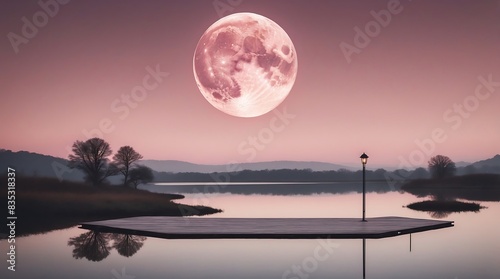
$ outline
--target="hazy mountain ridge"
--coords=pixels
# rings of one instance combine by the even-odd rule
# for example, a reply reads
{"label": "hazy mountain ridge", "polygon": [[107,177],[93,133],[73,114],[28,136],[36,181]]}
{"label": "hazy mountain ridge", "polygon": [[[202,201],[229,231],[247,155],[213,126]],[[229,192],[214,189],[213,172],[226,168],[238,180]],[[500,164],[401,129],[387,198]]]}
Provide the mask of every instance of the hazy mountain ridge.
{"label": "hazy mountain ridge", "polygon": [[455,162],[456,167],[464,167],[468,166],[472,164],[471,162],[459,161],[460,162]]}
{"label": "hazy mountain ridge", "polygon": [[[168,160],[143,160],[139,162],[153,169],[154,177],[161,177],[171,173],[195,173],[206,174],[216,172],[227,172],[238,170],[258,171],[269,170],[293,169],[302,170],[309,169],[313,171],[329,171],[343,169],[351,170],[351,168],[336,164],[322,162],[280,161],[250,163],[243,163],[229,167],[226,165],[210,165],[196,164],[182,161]],[[15,168],[17,173],[29,176],[50,177],[60,178],[71,181],[83,181],[84,174],[79,170],[67,168],[67,159],[46,155],[24,151],[19,151],[15,152],[8,150],[0,149],[0,174],[6,173],[8,167]],[[494,157],[476,162],[468,166],[473,168],[472,172],[500,173],[500,155],[496,154]],[[114,176],[109,179],[111,183],[120,183],[122,176]]]}
{"label": "hazy mountain ridge", "polygon": [[197,164],[182,161],[170,160],[142,160],[138,163],[145,165],[158,172],[174,172],[172,173],[189,172],[207,173],[218,172],[226,172],[236,170],[249,170],[256,171],[260,170],[291,169],[310,169],[314,171],[323,171],[345,169],[349,170],[352,168],[345,166],[331,163],[310,161],[276,161],[247,163],[241,163],[233,165],[219,165]]}
{"label": "hazy mountain ridge", "polygon": [[28,176],[51,177],[57,177],[58,172],[64,180],[75,181],[79,181],[83,180],[84,174],[78,170],[72,170],[66,167],[69,160],[57,157],[24,151],[13,152],[10,150],[0,149],[0,174],[5,173],[8,167],[15,169],[17,174],[20,174]]}
{"label": "hazy mountain ridge", "polygon": [[478,168],[486,166],[500,166],[500,154],[498,154],[494,156],[494,157],[476,162],[471,165],[473,165]]}
{"label": "hazy mountain ridge", "polygon": [[[278,161],[250,163],[244,163],[230,166],[226,165],[206,165],[174,160],[143,160],[138,163],[150,167],[153,171],[155,176],[162,172],[171,173],[202,173],[225,172],[237,169],[239,170],[294,169],[309,169],[316,171],[347,169],[351,168],[336,164],[320,162]],[[0,174],[6,173],[7,167],[15,168],[17,173],[29,176],[50,177],[57,177],[62,176],[63,180],[74,181],[83,181],[84,175],[82,171],[75,169],[71,169],[67,167],[68,160],[63,158],[25,151],[19,151],[15,152],[0,148]],[[119,183],[121,176],[113,176],[108,179],[113,183]]]}

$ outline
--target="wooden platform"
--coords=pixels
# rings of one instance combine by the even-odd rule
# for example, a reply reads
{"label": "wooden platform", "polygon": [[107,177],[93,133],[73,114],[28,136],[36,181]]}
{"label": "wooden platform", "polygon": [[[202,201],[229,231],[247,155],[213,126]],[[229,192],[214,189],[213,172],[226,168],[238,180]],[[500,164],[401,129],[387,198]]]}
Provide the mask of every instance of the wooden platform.
{"label": "wooden platform", "polygon": [[172,217],[134,217],[128,218],[82,223],[81,228],[106,232],[140,235],[163,238],[176,239],[250,238],[283,239],[333,238],[354,239],[372,239],[390,237],[406,234],[444,228],[454,226],[453,221],[444,221],[395,217],[387,217],[367,218],[367,222],[363,222],[358,218],[222,218]]}

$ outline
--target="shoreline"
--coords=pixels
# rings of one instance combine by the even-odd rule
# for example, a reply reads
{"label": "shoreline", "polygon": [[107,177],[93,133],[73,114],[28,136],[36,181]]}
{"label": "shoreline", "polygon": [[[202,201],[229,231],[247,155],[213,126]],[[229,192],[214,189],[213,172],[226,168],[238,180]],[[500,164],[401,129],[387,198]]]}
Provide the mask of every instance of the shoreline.
{"label": "shoreline", "polygon": [[[16,228],[16,236],[19,237],[42,233],[72,227],[84,222],[130,217],[145,216],[201,216],[222,212],[222,210],[204,206],[193,206],[175,202],[184,198],[184,195],[155,193],[144,190],[140,190],[118,186],[106,186],[96,187],[76,182],[61,181],[51,178],[27,177],[18,176],[16,188],[16,204],[15,213],[17,217]],[[2,235],[8,234],[8,228],[4,227],[0,231]],[[0,194],[0,198],[5,201],[7,197],[6,192]]]}

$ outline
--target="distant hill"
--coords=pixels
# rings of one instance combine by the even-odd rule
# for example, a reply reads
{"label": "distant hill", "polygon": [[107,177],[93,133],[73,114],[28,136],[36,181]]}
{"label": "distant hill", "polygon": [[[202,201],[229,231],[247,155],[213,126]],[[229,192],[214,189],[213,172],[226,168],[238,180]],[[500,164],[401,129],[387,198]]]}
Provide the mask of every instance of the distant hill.
{"label": "distant hill", "polygon": [[500,155],[497,154],[497,155],[492,158],[476,162],[471,165],[474,168],[476,173],[493,173],[500,174]]}
{"label": "distant hill", "polygon": [[471,165],[473,165],[478,168],[480,168],[486,166],[495,167],[500,167],[500,154],[497,154],[492,158],[476,162]]}
{"label": "distant hill", "polygon": [[[83,181],[84,174],[79,170],[67,168],[68,160],[61,158],[35,153],[24,151],[13,152],[9,150],[0,149],[0,174],[4,173],[8,167],[14,167],[18,173],[30,176],[51,177],[59,178],[60,175],[64,180],[75,181]],[[169,172],[173,173],[190,172],[204,173],[219,172],[226,172],[235,168],[236,166],[231,167],[226,165],[212,165],[196,164],[182,161],[170,160],[143,160],[139,163],[149,167],[156,172]],[[248,163],[243,163],[237,166],[239,170],[264,170],[287,169],[310,169],[314,171],[322,171],[343,169],[350,169],[341,165],[319,162],[281,161],[270,161],[272,162]],[[114,183],[120,177],[111,177],[110,181]]]}
{"label": "distant hill", "polygon": [[464,167],[468,166],[472,164],[471,162],[459,161],[460,162],[455,162],[455,166],[458,167]]}
{"label": "distant hill", "polygon": [[67,160],[62,158],[23,151],[15,152],[3,149],[0,152],[0,174],[5,173],[8,167],[14,168],[18,174],[29,176],[50,177],[58,178],[60,175],[64,180],[75,181],[82,181],[84,176],[82,172],[78,170],[72,170],[67,167]]}
{"label": "distant hill", "polygon": [[336,164],[321,162],[284,161],[257,162],[255,163],[241,163],[237,165],[217,165],[195,164],[181,161],[169,160],[142,160],[138,163],[145,165],[158,172],[171,172],[175,173],[186,172],[209,173],[216,172],[227,172],[235,169],[256,171],[263,170],[290,169],[310,169],[313,171],[324,171],[344,169],[351,169],[348,167]]}
{"label": "distant hill", "polygon": [[[71,169],[67,166],[68,160],[62,158],[24,151],[13,152],[9,150],[0,149],[0,175],[6,173],[8,167],[14,168],[18,175],[55,178],[70,181],[84,181],[84,173],[77,169]],[[118,184],[122,180],[121,176],[113,176],[108,178],[111,183]]]}
{"label": "distant hill", "polygon": [[[169,160],[143,160],[139,162],[153,169],[155,177],[160,177],[169,173],[200,173],[205,174],[215,172],[227,172],[235,169],[255,171],[289,169],[320,171],[327,171],[343,169],[352,170],[351,168],[341,165],[322,162],[280,161],[249,163],[242,163],[237,166],[194,164],[188,162]],[[83,181],[84,174],[80,170],[72,169],[68,169],[67,164],[68,160],[61,158],[40,154],[23,151],[13,152],[9,150],[0,149],[0,175],[6,173],[7,167],[15,168],[17,173],[29,176],[33,176],[59,178],[70,181]],[[495,173],[500,174],[500,155],[497,155],[492,158],[476,162],[471,165],[465,167],[461,167],[462,172],[458,174],[483,173]],[[120,184],[123,176],[114,176],[109,178],[109,181],[114,184]]]}

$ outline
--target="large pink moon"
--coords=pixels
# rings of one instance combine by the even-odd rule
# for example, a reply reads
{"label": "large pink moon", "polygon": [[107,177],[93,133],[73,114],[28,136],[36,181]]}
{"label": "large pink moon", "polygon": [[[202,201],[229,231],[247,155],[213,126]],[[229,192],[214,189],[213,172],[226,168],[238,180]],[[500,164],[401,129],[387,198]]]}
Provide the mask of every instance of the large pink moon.
{"label": "large pink moon", "polygon": [[254,117],[262,115],[274,109],[287,97],[296,79],[298,63],[295,48],[289,36],[278,24],[263,16],[252,13],[237,13],[225,17],[217,21],[208,28],[199,40],[194,54],[193,63],[194,75],[199,89],[208,102],[219,110],[233,116],[242,117]]}

